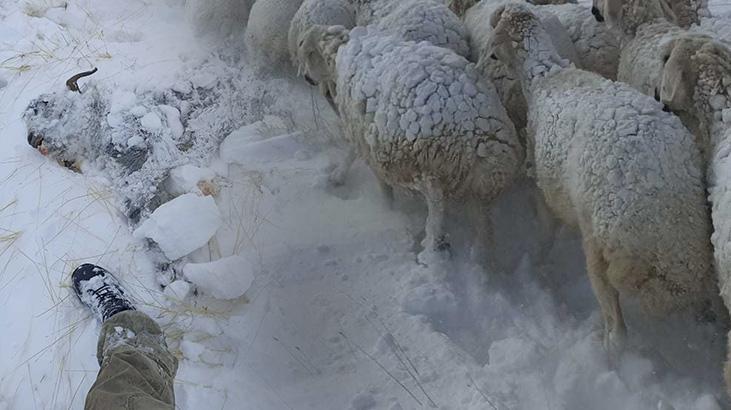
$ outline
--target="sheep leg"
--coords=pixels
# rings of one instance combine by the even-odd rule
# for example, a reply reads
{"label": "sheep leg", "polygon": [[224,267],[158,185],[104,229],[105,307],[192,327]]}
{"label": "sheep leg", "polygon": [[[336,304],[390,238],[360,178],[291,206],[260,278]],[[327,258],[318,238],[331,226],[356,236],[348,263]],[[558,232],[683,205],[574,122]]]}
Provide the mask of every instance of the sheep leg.
{"label": "sheep leg", "polygon": [[348,148],[345,156],[341,162],[331,172],[328,179],[330,183],[334,186],[342,186],[349,171],[356,157],[355,150],[351,148]]}
{"label": "sheep leg", "polygon": [[378,181],[380,190],[384,198],[389,209],[394,209],[394,194],[393,187],[384,181],[379,179]]}
{"label": "sheep leg", "polygon": [[616,360],[622,352],[626,337],[626,329],[619,301],[619,293],[609,282],[607,274],[608,264],[602,254],[601,250],[594,240],[590,239],[584,239],[584,250],[586,258],[588,275],[601,310],[604,321],[604,347],[607,351],[612,361]]}
{"label": "sheep leg", "polygon": [[494,244],[493,227],[490,212],[490,207],[481,201],[477,200],[468,208],[471,210],[471,219],[474,226],[474,233],[473,242],[471,248],[471,257],[474,262],[488,268],[492,267],[489,261],[488,255],[490,249],[494,249]]}
{"label": "sheep leg", "polygon": [[428,213],[426,221],[426,235],[422,244],[426,252],[449,252],[450,246],[448,242],[444,227],[445,201],[443,190],[433,178],[429,178],[425,181],[423,191],[426,201],[428,209]]}

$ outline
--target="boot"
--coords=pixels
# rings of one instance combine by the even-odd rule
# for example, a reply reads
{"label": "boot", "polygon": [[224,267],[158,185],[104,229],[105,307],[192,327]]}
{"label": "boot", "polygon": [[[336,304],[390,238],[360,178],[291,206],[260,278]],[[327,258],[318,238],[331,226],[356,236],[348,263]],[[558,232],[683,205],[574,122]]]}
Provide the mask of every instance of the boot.
{"label": "boot", "polygon": [[112,316],[117,313],[128,310],[135,310],[135,308],[130,300],[124,293],[117,279],[109,272],[103,268],[92,264],[85,264],[80,266],[73,272],[72,277],[73,287],[81,302],[88,307],[102,323]]}

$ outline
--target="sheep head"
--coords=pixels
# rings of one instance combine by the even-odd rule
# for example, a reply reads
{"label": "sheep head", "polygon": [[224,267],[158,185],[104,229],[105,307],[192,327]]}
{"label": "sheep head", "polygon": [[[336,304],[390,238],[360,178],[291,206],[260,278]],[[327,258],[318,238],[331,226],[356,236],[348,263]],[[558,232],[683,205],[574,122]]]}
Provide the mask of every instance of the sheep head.
{"label": "sheep head", "polygon": [[466,14],[467,10],[471,8],[474,5],[480,1],[478,0],[448,0],[448,5],[451,11],[461,18]]}
{"label": "sheep head", "polygon": [[[713,120],[715,110],[729,107],[729,95],[731,87],[731,51],[723,45],[706,36],[700,35],[686,34],[669,42],[662,53],[664,62],[661,83],[655,94],[667,107],[680,116],[686,124],[690,123],[694,133],[704,138],[710,137],[709,125]],[[719,99],[724,106],[717,106]]]}
{"label": "sheep head", "polygon": [[498,8],[491,17],[490,24],[494,27],[493,36],[486,50],[492,60],[499,60],[522,78],[522,83],[530,82],[533,78],[543,76],[557,67],[565,67],[569,65],[568,61],[561,58],[554,46],[551,38],[544,28],[539,18],[532,13],[528,6],[521,4],[509,4]]}
{"label": "sheep head", "polygon": [[522,60],[524,60],[527,52],[525,45],[525,40],[540,23],[537,17],[526,6],[515,4],[511,4],[500,7],[491,15],[490,23],[494,30],[492,39],[486,50],[492,53],[490,58],[499,60],[514,70],[518,70],[522,69]]}
{"label": "sheep head", "polygon": [[349,30],[342,26],[332,26],[314,25],[298,37],[297,58],[299,65],[299,71],[311,85],[319,86],[327,98],[333,99],[335,88],[335,61],[339,47],[349,41]]}
{"label": "sheep head", "polygon": [[617,27],[624,33],[633,37],[640,25],[662,18],[666,19],[672,23],[677,24],[688,24],[689,18],[678,17],[678,13],[689,14],[691,7],[688,0],[593,0],[592,7],[592,13],[597,21],[602,22],[606,21],[611,25]]}

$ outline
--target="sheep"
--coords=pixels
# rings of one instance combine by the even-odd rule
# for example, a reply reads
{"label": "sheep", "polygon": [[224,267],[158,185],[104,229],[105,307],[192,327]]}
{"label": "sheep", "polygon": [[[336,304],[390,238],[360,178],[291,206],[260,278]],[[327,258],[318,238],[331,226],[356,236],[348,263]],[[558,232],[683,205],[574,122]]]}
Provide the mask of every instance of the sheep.
{"label": "sheep", "polygon": [[637,297],[648,314],[659,315],[684,309],[696,313],[709,309],[716,293],[712,272],[709,213],[706,204],[699,152],[690,133],[675,116],[662,110],[662,105],[628,86],[573,67],[558,55],[539,19],[525,6],[511,4],[496,12],[491,22],[495,29],[492,45],[493,55],[518,73],[528,105],[528,130],[537,183],[550,209],[565,223],[578,229],[582,236],[588,274],[604,319],[604,345],[612,357],[622,350],[627,335],[619,300],[620,294]]}
{"label": "sheep", "polygon": [[619,32],[621,39],[621,48],[617,79],[627,83],[644,93],[652,96],[660,80],[662,67],[659,57],[667,43],[685,32],[689,25],[698,20],[698,14],[690,0],[594,0],[593,13],[598,21],[606,21]]}
{"label": "sheep", "polygon": [[27,142],[42,154],[75,171],[87,171],[104,176],[118,195],[122,212],[132,225],[136,225],[172,195],[165,190],[165,181],[172,169],[185,164],[203,164],[214,154],[222,138],[245,123],[252,120],[270,104],[259,86],[241,87],[241,71],[222,73],[216,83],[203,86],[182,82],[172,88],[157,88],[134,93],[115,89],[91,81],[80,88],[77,80],[90,72],[75,75],[66,82],[68,90],[43,94],[31,101],[23,115],[27,128]]}
{"label": "sheep", "polygon": [[[711,212],[714,233],[711,238],[714,248],[715,265],[721,289],[721,295],[727,307],[731,308],[731,199],[731,184],[728,177],[731,172],[731,161],[728,156],[731,151],[731,51],[723,45],[706,36],[686,34],[670,42],[664,49],[662,79],[658,95],[661,101],[680,116],[697,137],[699,144],[709,157],[707,172],[709,198],[712,207]],[[731,355],[725,365],[725,376],[728,390],[731,395]],[[731,353],[731,339],[727,350]]]}
{"label": "sheep", "polygon": [[347,0],[355,6],[357,26],[372,26],[376,29],[399,35],[406,41],[427,41],[434,45],[451,49],[461,56],[467,57],[470,51],[466,29],[460,20],[442,0]]}
{"label": "sheep", "polygon": [[400,36],[384,33],[371,27],[358,27],[349,32],[343,27],[312,26],[299,41],[299,59],[304,62],[303,71],[313,82],[329,83],[321,88],[330,93],[343,124],[345,140],[360,157],[367,162],[383,185],[399,187],[418,192],[425,196],[428,212],[421,261],[427,261],[450,248],[444,229],[444,215],[447,201],[472,199],[478,222],[476,248],[483,246],[489,237],[489,216],[485,209],[494,198],[510,184],[518,173],[523,160],[523,151],[512,125],[491,84],[480,80],[473,65],[453,51],[424,42],[419,43],[404,41]]}
{"label": "sheep", "polygon": [[249,52],[263,59],[263,63],[267,66],[287,69],[291,68],[288,47],[288,36],[290,24],[292,19],[302,4],[302,0],[257,0],[252,7],[245,33],[244,43]]}
{"label": "sheep", "polygon": [[187,17],[192,20],[195,30],[200,34],[214,33],[225,37],[241,31],[245,28],[254,0],[186,0],[185,5]]}
{"label": "sheep", "polygon": [[[470,37],[472,53],[471,59],[478,62],[477,67],[482,74],[493,81],[513,123],[520,132],[526,124],[526,104],[519,83],[510,71],[501,62],[484,57],[485,51],[492,35],[492,27],[486,23],[497,8],[509,3],[514,0],[502,0],[493,2],[481,2],[469,9],[464,18]],[[556,17],[550,14],[544,16],[544,25],[548,30],[559,46],[559,52],[561,56],[574,62],[578,62],[576,51],[567,32]]]}
{"label": "sheep", "polygon": [[355,9],[349,0],[304,0],[298,11],[295,14],[290,24],[288,35],[288,48],[291,61],[295,66],[299,66],[297,59],[298,41],[301,35],[309,28],[315,25],[323,25],[342,26],[348,28],[354,27],[356,18]]}

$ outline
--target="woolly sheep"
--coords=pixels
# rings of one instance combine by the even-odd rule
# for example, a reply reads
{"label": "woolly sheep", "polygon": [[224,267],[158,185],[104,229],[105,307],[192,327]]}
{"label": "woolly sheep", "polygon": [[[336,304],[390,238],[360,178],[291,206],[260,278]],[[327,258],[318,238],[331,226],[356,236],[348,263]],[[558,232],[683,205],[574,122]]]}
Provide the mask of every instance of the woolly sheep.
{"label": "woolly sheep", "polygon": [[249,52],[262,58],[266,65],[278,67],[289,67],[288,36],[290,22],[302,4],[302,0],[257,0],[252,7],[245,33],[245,43]]}
{"label": "woolly sheep", "polygon": [[305,0],[291,21],[288,38],[290,55],[293,63],[298,66],[302,63],[297,60],[297,48],[301,35],[308,29],[315,25],[354,27],[356,24],[360,26],[370,26],[375,29],[394,34],[408,41],[428,41],[434,45],[451,49],[461,55],[466,56],[469,51],[466,31],[461,21],[445,4],[437,0]]}
{"label": "woolly sheep", "polygon": [[660,80],[662,67],[659,58],[666,44],[672,39],[685,32],[681,25],[686,26],[697,19],[697,12],[691,10],[690,0],[594,0],[593,12],[598,21],[606,21],[619,32],[621,39],[621,48],[617,80],[626,82],[647,95],[652,95]]}
{"label": "woolly sheep", "polygon": [[371,26],[376,29],[396,34],[408,41],[427,41],[436,46],[448,48],[465,57],[469,56],[469,46],[467,33],[463,24],[442,0],[349,0],[356,9],[356,21],[358,26]]}
{"label": "woolly sheep", "polygon": [[319,25],[342,26],[347,28],[351,28],[355,26],[355,10],[349,0],[304,0],[298,11],[295,14],[291,22],[288,35],[288,48],[292,62],[296,66],[298,66],[297,56],[298,42],[301,36],[306,30],[315,25]]}
{"label": "woolly sheep", "polygon": [[[490,53],[484,54],[493,35],[491,26],[487,23],[495,10],[506,4],[513,2],[515,0],[502,0],[490,2],[482,1],[468,10],[464,19],[469,35],[472,52],[472,59],[478,61],[478,69],[485,77],[492,80],[511,119],[518,130],[524,129],[526,123],[526,104],[519,83],[512,73],[502,62],[488,58]],[[564,58],[577,62],[578,58],[576,51],[567,32],[555,16],[548,14],[544,16],[544,25],[555,40],[554,44],[559,44],[559,54]]]}
{"label": "woolly sheep", "polygon": [[637,296],[647,313],[659,315],[676,310],[699,312],[708,307],[716,291],[712,273],[709,214],[706,204],[699,152],[690,133],[674,115],[662,111],[662,105],[626,85],[605,79],[596,74],[574,68],[558,55],[540,21],[524,5],[510,5],[496,13],[492,22],[496,28],[493,43],[495,55],[519,73],[528,104],[528,127],[537,182],[549,206],[560,219],[581,231],[589,276],[603,315],[605,328],[604,344],[611,354],[622,349],[626,331],[619,300],[620,293]]}
{"label": "woolly sheep", "polygon": [[445,202],[473,198],[479,221],[477,246],[484,244],[489,234],[489,217],[484,207],[512,182],[522,163],[523,151],[516,137],[514,128],[491,85],[480,80],[472,64],[452,51],[429,44],[403,41],[400,37],[369,28],[357,27],[348,35],[346,28],[314,26],[304,35],[299,48],[300,60],[305,62],[304,73],[316,81],[332,83],[322,88],[329,91],[343,123],[345,139],[358,155],[368,163],[383,184],[416,191],[424,195],[428,209],[423,257],[433,255],[449,245],[444,230]]}
{"label": "woolly sheep", "polygon": [[[731,71],[731,51],[723,45],[705,36],[686,34],[668,44],[663,55],[663,73],[659,96],[662,102],[679,115],[696,135],[702,148],[709,153],[708,180],[714,232],[711,238],[713,243],[716,268],[721,289],[721,295],[727,307],[731,308],[731,184],[729,177],[731,173]],[[731,359],[726,363],[725,374],[728,391],[731,395]],[[731,354],[731,340],[728,349]]]}

